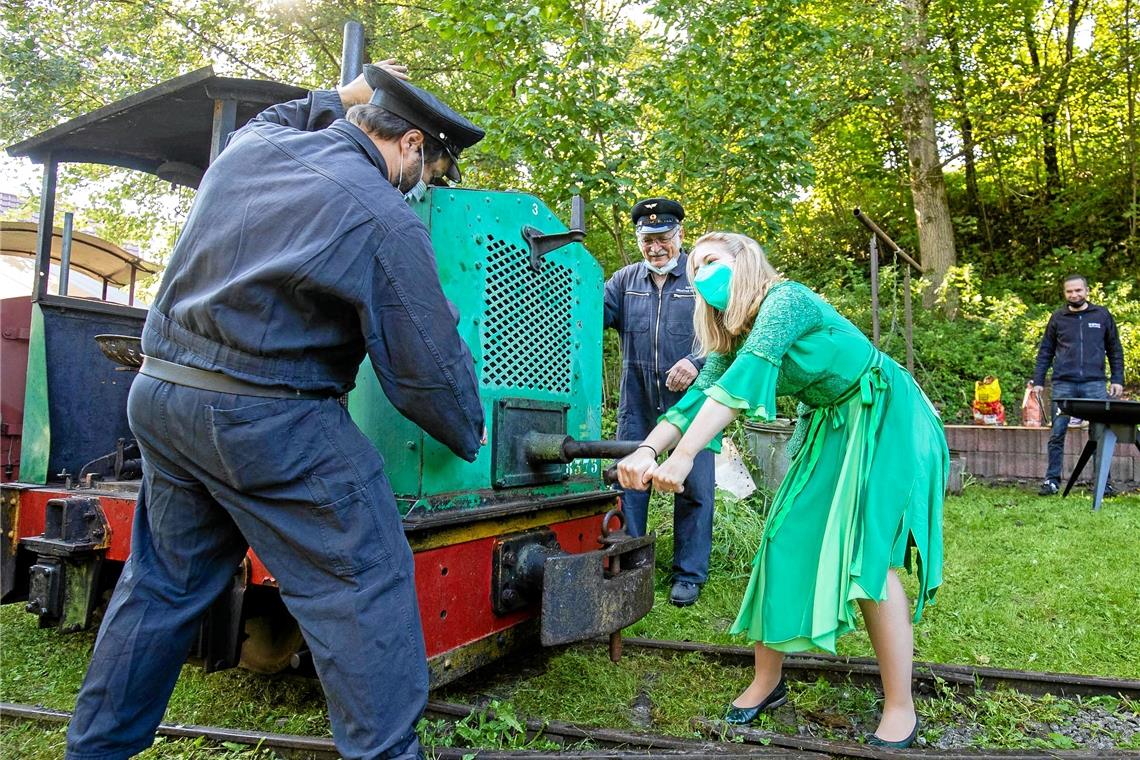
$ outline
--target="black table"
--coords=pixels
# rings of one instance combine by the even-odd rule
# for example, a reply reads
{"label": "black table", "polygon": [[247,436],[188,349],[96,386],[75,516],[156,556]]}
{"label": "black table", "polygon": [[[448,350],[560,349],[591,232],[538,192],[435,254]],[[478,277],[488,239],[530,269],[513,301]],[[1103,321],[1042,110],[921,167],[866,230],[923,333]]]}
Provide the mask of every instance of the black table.
{"label": "black table", "polygon": [[1094,466],[1095,487],[1093,510],[1100,510],[1115,445],[1119,442],[1126,445],[1131,442],[1140,450],[1140,442],[1137,437],[1137,427],[1140,423],[1140,401],[1128,401],[1112,399],[1097,399],[1061,398],[1054,400],[1063,413],[1089,421],[1089,437],[1063,493],[1067,496],[1090,457],[1095,453]]}

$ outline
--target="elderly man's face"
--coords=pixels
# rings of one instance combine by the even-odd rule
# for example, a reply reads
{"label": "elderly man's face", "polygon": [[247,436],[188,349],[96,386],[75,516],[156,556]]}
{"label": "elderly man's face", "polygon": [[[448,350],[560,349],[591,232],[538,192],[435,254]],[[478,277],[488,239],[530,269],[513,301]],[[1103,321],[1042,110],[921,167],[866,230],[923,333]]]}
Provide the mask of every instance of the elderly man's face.
{"label": "elderly man's face", "polygon": [[678,257],[681,249],[682,241],[682,234],[681,227],[677,227],[670,232],[638,234],[637,239],[639,247],[645,261],[656,267],[661,267],[667,264],[670,260]]}

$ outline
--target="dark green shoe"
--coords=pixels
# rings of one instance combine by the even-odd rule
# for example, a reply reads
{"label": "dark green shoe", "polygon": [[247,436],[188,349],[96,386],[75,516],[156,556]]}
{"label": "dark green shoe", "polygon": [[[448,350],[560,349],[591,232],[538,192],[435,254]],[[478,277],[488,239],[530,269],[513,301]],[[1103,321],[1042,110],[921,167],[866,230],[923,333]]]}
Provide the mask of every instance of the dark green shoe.
{"label": "dark green shoe", "polygon": [[882,739],[873,733],[866,736],[865,743],[868,745],[886,748],[901,749],[909,748],[913,744],[916,739],[919,728],[919,723],[916,717],[914,728],[907,738],[899,741],[889,741]]}
{"label": "dark green shoe", "polygon": [[777,708],[787,702],[787,689],[785,680],[782,676],[780,681],[770,694],[760,703],[753,707],[740,707],[730,704],[724,719],[726,723],[737,725],[746,725],[752,723],[763,711]]}

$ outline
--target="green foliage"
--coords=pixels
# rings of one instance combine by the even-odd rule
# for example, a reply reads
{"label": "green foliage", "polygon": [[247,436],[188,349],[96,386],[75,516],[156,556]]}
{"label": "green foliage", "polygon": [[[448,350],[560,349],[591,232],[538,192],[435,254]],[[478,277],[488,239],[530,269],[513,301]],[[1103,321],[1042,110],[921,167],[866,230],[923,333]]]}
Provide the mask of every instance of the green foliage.
{"label": "green foliage", "polygon": [[529,736],[524,720],[517,715],[513,704],[492,700],[486,706],[456,722],[423,718],[417,727],[424,748],[447,747],[465,747],[482,749],[535,750],[557,750],[561,746],[539,735]]}
{"label": "green foliage", "polygon": [[[939,292],[936,306],[949,305],[949,309],[921,307],[925,281],[913,280],[915,377],[947,422],[970,422],[975,381],[992,374],[1001,382],[1007,424],[1018,424],[1025,385],[1033,376],[1038,347],[1050,314],[1062,305],[1060,281],[1064,275],[1053,277],[1052,297],[1044,304],[1023,295],[1025,289],[1009,287],[1009,280],[988,281],[973,263],[951,268]],[[872,335],[869,280],[865,272],[853,263],[837,262],[829,267],[814,267],[779,252],[777,260],[789,275],[813,285],[842,313],[868,336]],[[1125,384],[1131,388],[1140,384],[1140,305],[1136,295],[1140,286],[1129,281],[1101,282],[1090,276],[1090,300],[1107,307],[1116,319],[1125,355]],[[886,266],[880,272],[881,348],[904,366],[906,358],[901,276],[895,266]]]}

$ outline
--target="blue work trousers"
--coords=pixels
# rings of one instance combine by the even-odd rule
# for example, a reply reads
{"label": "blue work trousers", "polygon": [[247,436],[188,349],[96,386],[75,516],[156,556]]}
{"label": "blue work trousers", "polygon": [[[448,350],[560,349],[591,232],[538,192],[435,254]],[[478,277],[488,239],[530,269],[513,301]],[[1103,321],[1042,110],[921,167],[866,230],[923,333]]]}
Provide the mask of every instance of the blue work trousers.
{"label": "blue work trousers", "polygon": [[135,515],[131,552],[110,602],[68,732],[67,757],[76,760],[126,758],[149,747],[205,610],[226,588],[250,545],[278,582],[283,601],[300,626],[324,688],[336,747],[344,758],[416,758],[420,748],[414,729],[427,700],[427,667],[414,584],[413,561],[380,456],[336,400],[271,399],[218,393],[175,385],[139,375],[133,383],[128,406],[130,422],[143,454],[143,480]]}
{"label": "blue work trousers", "polygon": [[[1051,435],[1048,444],[1048,463],[1045,479],[1060,483],[1063,460],[1065,438],[1071,416],[1062,414],[1054,403]],[[1106,383],[1102,380],[1083,382],[1074,382],[1054,380],[1051,384],[1051,398],[1076,398],[1103,399],[1107,398]]]}
{"label": "blue work trousers", "polygon": [[[684,491],[674,496],[673,533],[673,580],[704,584],[707,580],[712,540],[715,487],[715,454],[706,448],[696,456],[692,470],[684,483]],[[647,530],[649,491],[625,490],[622,496],[622,508],[627,520],[627,530],[631,536],[644,536]],[[644,440],[655,424],[654,416],[627,411],[619,419],[618,437],[623,440]]]}

